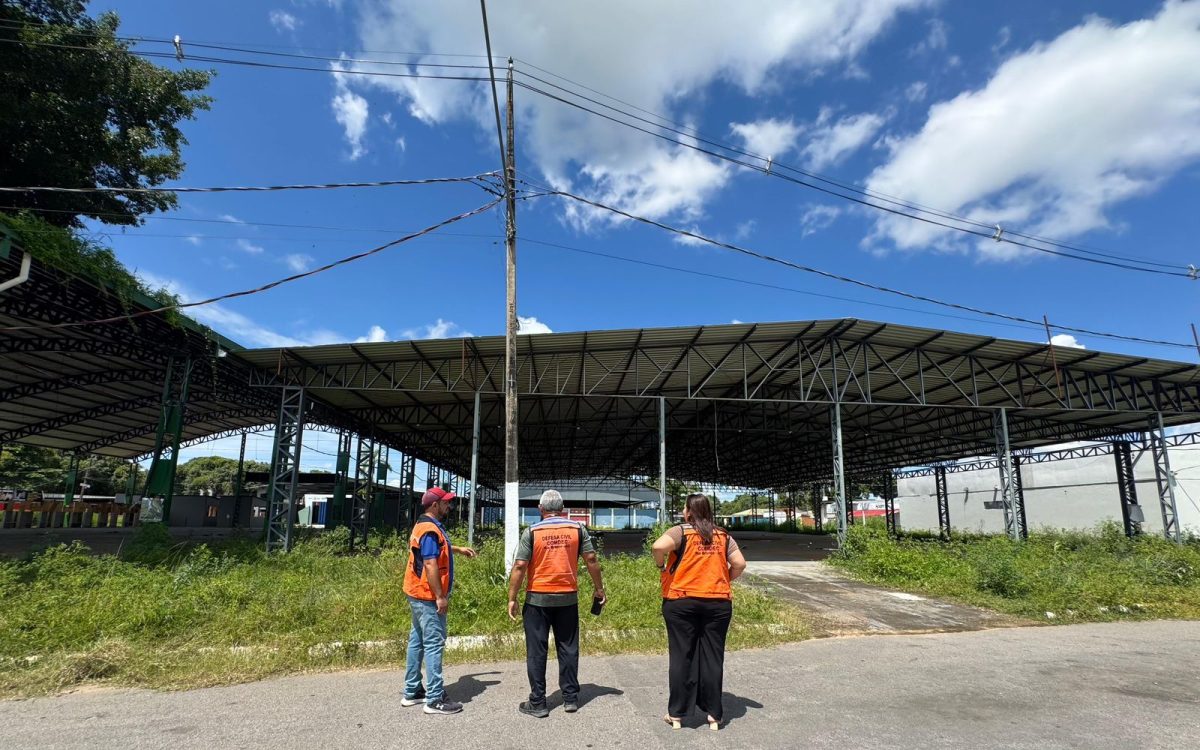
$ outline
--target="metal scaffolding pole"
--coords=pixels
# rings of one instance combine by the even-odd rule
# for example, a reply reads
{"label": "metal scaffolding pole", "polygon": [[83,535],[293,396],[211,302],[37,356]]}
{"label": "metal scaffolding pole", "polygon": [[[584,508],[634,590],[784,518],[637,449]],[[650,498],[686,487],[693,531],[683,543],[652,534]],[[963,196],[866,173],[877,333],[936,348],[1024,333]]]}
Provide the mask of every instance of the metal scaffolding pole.
{"label": "metal scaffolding pole", "polygon": [[891,471],[886,471],[883,477],[883,493],[885,505],[885,520],[887,535],[894,538],[898,535],[898,527],[895,507],[896,481],[894,476]]}
{"label": "metal scaffolding pole", "polygon": [[370,507],[373,490],[375,447],[373,438],[359,434],[357,442],[354,491],[351,497],[350,520],[350,551],[354,552],[358,544],[365,549],[367,544],[370,516]]}
{"label": "metal scaffolding pole", "polygon": [[833,469],[833,500],[838,513],[837,522],[837,534],[839,548],[845,545],[848,524],[843,453],[843,441],[841,421],[840,403],[835,402],[831,408],[831,425]]}
{"label": "metal scaffolding pole", "polygon": [[1020,534],[1020,538],[1023,540],[1028,538],[1028,529],[1021,457],[1013,455],[1013,464],[1015,484],[1015,497],[1018,519],[1018,530]]}
{"label": "metal scaffolding pole", "polygon": [[408,527],[410,528],[415,525],[420,507],[418,501],[414,499],[415,483],[415,468],[416,460],[415,456],[410,455],[406,457],[404,468],[404,474],[405,478],[402,483],[408,510]]}
{"label": "metal scaffolding pole", "polygon": [[352,443],[352,436],[348,430],[338,430],[338,448],[335,466],[335,479],[333,493],[326,510],[325,529],[331,529],[346,523],[346,496],[347,492]]}
{"label": "metal scaffolding pole", "polygon": [[1018,481],[1010,444],[1006,409],[1002,408],[994,414],[994,427],[996,443],[996,454],[999,462],[1000,488],[1001,500],[1003,504],[1006,534],[1015,541],[1020,541],[1023,537],[1021,529],[1025,527],[1023,515],[1023,504],[1016,501]]}
{"label": "metal scaffolding pole", "polygon": [[936,494],[940,536],[944,540],[949,540],[951,533],[951,527],[949,511],[949,501],[945,467],[937,466],[935,473],[935,490]]}
{"label": "metal scaffolding pole", "polygon": [[232,518],[232,526],[236,527],[240,525],[240,515],[242,504],[242,500],[244,469],[244,464],[247,441],[247,432],[243,430],[241,435],[238,464],[234,481],[234,498]]}
{"label": "metal scaffolding pole", "polygon": [[1156,486],[1162,516],[1164,537],[1182,544],[1182,535],[1178,517],[1174,486],[1175,478],[1171,471],[1167,446],[1165,440],[1162,416],[1160,412],[1151,417],[1148,434],[1155,471]]}
{"label": "metal scaffolding pole", "polygon": [[1144,521],[1144,513],[1138,502],[1132,455],[1132,449],[1129,441],[1118,441],[1113,444],[1113,452],[1116,474],[1116,481],[1119,492],[1124,532],[1129,537],[1134,537],[1141,533],[1141,525]]}
{"label": "metal scaffolding pole", "polygon": [[390,447],[382,445],[376,447],[376,467],[374,491],[372,495],[372,508],[368,515],[369,522],[381,525],[386,523],[384,511],[388,471],[390,467]]}
{"label": "metal scaffolding pole", "polygon": [[281,404],[276,426],[267,509],[266,528],[266,549],[268,553],[279,550],[290,551],[293,542],[292,535],[296,510],[296,492],[300,467],[304,422],[306,407],[306,395],[303,388],[287,386],[281,389]]}
{"label": "metal scaffolding pole", "polygon": [[471,464],[468,530],[468,546],[473,546],[476,520],[478,473],[478,463],[480,443],[481,413],[480,404],[481,398],[479,390],[474,393],[473,431]]}
{"label": "metal scaffolding pole", "polygon": [[817,530],[823,530],[824,522],[823,516],[822,487],[814,484],[810,490],[812,507],[814,518],[814,528]]}
{"label": "metal scaffolding pole", "polygon": [[659,493],[660,499],[659,522],[665,524],[667,520],[667,458],[666,435],[666,409],[664,397],[659,397],[659,421]]}
{"label": "metal scaffolding pole", "polygon": [[[151,464],[147,474],[143,498],[161,498],[161,522],[169,524],[179,450],[192,368],[192,360],[172,357],[168,362]],[[143,508],[143,519],[150,521],[158,520],[153,513],[148,513]]]}

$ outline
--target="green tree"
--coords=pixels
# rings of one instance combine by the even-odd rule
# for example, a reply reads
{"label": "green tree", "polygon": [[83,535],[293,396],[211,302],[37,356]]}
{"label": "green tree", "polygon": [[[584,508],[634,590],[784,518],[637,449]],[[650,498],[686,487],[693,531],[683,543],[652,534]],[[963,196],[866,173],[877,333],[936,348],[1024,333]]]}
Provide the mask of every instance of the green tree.
{"label": "green tree", "polygon": [[[212,72],[186,69],[172,72],[130,52],[131,43],[117,39],[118,15],[108,12],[94,19],[85,14],[87,0],[0,0],[0,166],[0,184],[7,186],[36,186],[154,188],[181,175],[184,165],[180,149],[187,142],[177,125],[210,106],[210,98],[199,93],[209,84]],[[143,214],[174,208],[178,200],[173,193],[153,191],[142,193],[59,194],[39,192],[7,194],[6,200],[23,209],[54,209],[43,216],[55,225],[80,227],[84,216],[113,224],[138,225]]]}
{"label": "green tree", "polygon": [[[234,491],[238,463],[236,459],[216,456],[194,458],[178,466],[176,472],[176,493],[188,495],[211,494],[218,495],[232,495]],[[256,472],[269,471],[269,465],[263,462],[245,461],[244,472]]]}
{"label": "green tree", "polygon": [[61,492],[64,488],[67,460],[66,456],[55,450],[22,444],[7,444],[0,451],[0,486],[18,490],[34,490],[44,492]]}

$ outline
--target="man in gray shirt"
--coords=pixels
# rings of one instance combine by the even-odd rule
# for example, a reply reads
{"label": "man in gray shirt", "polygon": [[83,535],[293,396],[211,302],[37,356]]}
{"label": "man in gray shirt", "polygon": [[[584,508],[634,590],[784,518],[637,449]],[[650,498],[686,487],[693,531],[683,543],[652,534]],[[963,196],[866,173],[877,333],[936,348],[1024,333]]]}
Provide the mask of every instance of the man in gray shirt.
{"label": "man in gray shirt", "polygon": [[521,537],[509,583],[508,611],[511,619],[517,621],[517,603],[522,582],[529,578],[522,616],[527,646],[527,671],[531,689],[529,700],[520,704],[520,712],[539,718],[548,716],[545,679],[549,632],[553,629],[559,668],[559,681],[565,712],[572,713],[578,709],[578,627],[578,560],[582,555],[593,584],[595,597],[603,601],[605,596],[598,559],[591,539],[584,525],[562,517],[563,499],[557,490],[546,490],[538,501],[541,521],[526,529]]}

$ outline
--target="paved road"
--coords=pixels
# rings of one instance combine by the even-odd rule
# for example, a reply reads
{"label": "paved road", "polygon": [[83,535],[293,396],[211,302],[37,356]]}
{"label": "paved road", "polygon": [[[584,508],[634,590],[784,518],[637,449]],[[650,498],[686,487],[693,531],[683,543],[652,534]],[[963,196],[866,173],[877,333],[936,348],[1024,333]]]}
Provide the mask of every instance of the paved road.
{"label": "paved road", "polygon": [[665,657],[635,656],[585,659],[582,672],[584,706],[575,716],[555,710],[543,721],[518,715],[514,707],[526,692],[523,663],[464,665],[447,669],[452,696],[467,703],[466,713],[452,717],[426,716],[397,704],[402,675],[392,671],[300,676],[246,685],[169,694],[140,691],[87,692],[56,698],[0,703],[0,748],[170,748],[174,750],[231,748],[300,749],[451,747],[456,748],[675,748],[680,747],[795,748],[917,747],[926,748],[1200,748],[1200,622],[1153,622],[991,630],[965,633],[814,640],[775,649],[732,653],[726,662],[727,726],[719,735],[702,728],[694,715],[682,732],[672,732],[657,719],[665,710]]}

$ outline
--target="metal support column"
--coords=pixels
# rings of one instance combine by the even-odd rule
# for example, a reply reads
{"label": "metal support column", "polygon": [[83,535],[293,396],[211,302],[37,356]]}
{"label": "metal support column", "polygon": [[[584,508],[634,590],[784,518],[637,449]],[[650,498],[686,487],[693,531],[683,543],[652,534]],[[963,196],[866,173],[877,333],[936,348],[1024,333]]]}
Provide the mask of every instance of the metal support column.
{"label": "metal support column", "polygon": [[359,434],[357,444],[354,492],[351,496],[350,519],[350,551],[354,552],[357,545],[361,545],[365,550],[368,538],[370,505],[373,493],[373,485],[375,453],[374,439]]}
{"label": "metal support column", "polygon": [[898,535],[897,520],[895,506],[896,484],[895,477],[891,471],[886,471],[883,477],[883,492],[885,507],[885,517],[886,531],[888,536],[894,538]]}
{"label": "metal support column", "polygon": [[837,521],[837,534],[839,548],[843,546],[846,540],[848,522],[843,453],[843,445],[840,407],[840,403],[834,403],[831,408],[831,420],[833,487],[833,501],[838,514]]}
{"label": "metal support column", "polygon": [[401,482],[408,510],[408,527],[410,528],[414,526],[418,517],[421,507],[418,501],[414,496],[415,488],[415,469],[416,460],[415,456],[409,455],[406,459],[404,466],[404,475],[405,479]]}
{"label": "metal support column", "polygon": [[667,523],[667,474],[666,419],[665,397],[659,397],[659,494],[660,498],[659,523]]}
{"label": "metal support column", "polygon": [[168,363],[164,384],[152,460],[147,474],[143,503],[149,498],[161,499],[161,517],[150,508],[143,508],[143,519],[150,521],[160,520],[165,524],[169,523],[178,457],[192,366],[192,360],[172,357]]}
{"label": "metal support column", "polygon": [[1161,413],[1156,413],[1150,420],[1148,436],[1155,469],[1156,486],[1162,516],[1164,537],[1178,543],[1182,542],[1181,528],[1179,524],[1175,494],[1175,478],[1171,471]]}
{"label": "metal support column", "polygon": [[276,425],[266,519],[266,552],[290,551],[293,540],[292,535],[296,510],[296,493],[300,467],[304,421],[307,401],[304,389],[290,386],[281,389],[281,405]]}
{"label": "metal support column", "polygon": [[241,436],[238,464],[233,486],[234,498],[231,526],[236,527],[240,525],[240,515],[242,504],[243,481],[244,475],[244,464],[247,441],[247,432],[243,430]]}
{"label": "metal support column", "polygon": [[950,538],[951,530],[948,493],[945,467],[939,465],[935,470],[935,490],[936,494],[940,536],[944,541]]}
{"label": "metal support column", "polygon": [[813,485],[810,491],[811,495],[812,510],[814,517],[814,528],[819,531],[823,531],[824,524],[822,495],[823,491],[821,485]]}
{"label": "metal support column", "polygon": [[478,463],[480,443],[481,416],[480,401],[480,392],[476,391],[474,396],[472,453],[470,471],[470,487],[468,533],[468,546],[473,546],[476,521],[478,475]]}
{"label": "metal support column", "polygon": [[338,446],[335,467],[335,478],[333,494],[326,509],[325,524],[326,529],[332,529],[347,523],[346,500],[352,444],[352,434],[346,430],[340,430],[338,434]]}
{"label": "metal support column", "polygon": [[1126,441],[1118,441],[1113,444],[1113,454],[1116,472],[1116,480],[1119,492],[1123,525],[1126,536],[1133,537],[1141,533],[1141,525],[1144,521],[1144,513],[1138,502],[1132,455],[1132,449],[1130,443]]}
{"label": "metal support column", "polygon": [[379,527],[386,523],[384,511],[388,473],[390,469],[390,447],[381,445],[376,447],[376,464],[374,492],[371,496],[372,500],[372,505],[368,515],[369,521]]}
{"label": "metal support column", "polygon": [[1023,516],[1023,504],[1017,502],[1017,479],[1010,444],[1006,409],[1002,408],[994,414],[994,430],[1000,477],[1000,493],[1004,511],[1005,530],[1007,535],[1015,541],[1019,541],[1023,538],[1021,530],[1026,525]]}
{"label": "metal support column", "polygon": [[1022,463],[1019,456],[1013,456],[1013,468],[1015,483],[1015,498],[1018,522],[1018,529],[1021,539],[1024,540],[1028,538],[1028,529],[1023,481]]}

